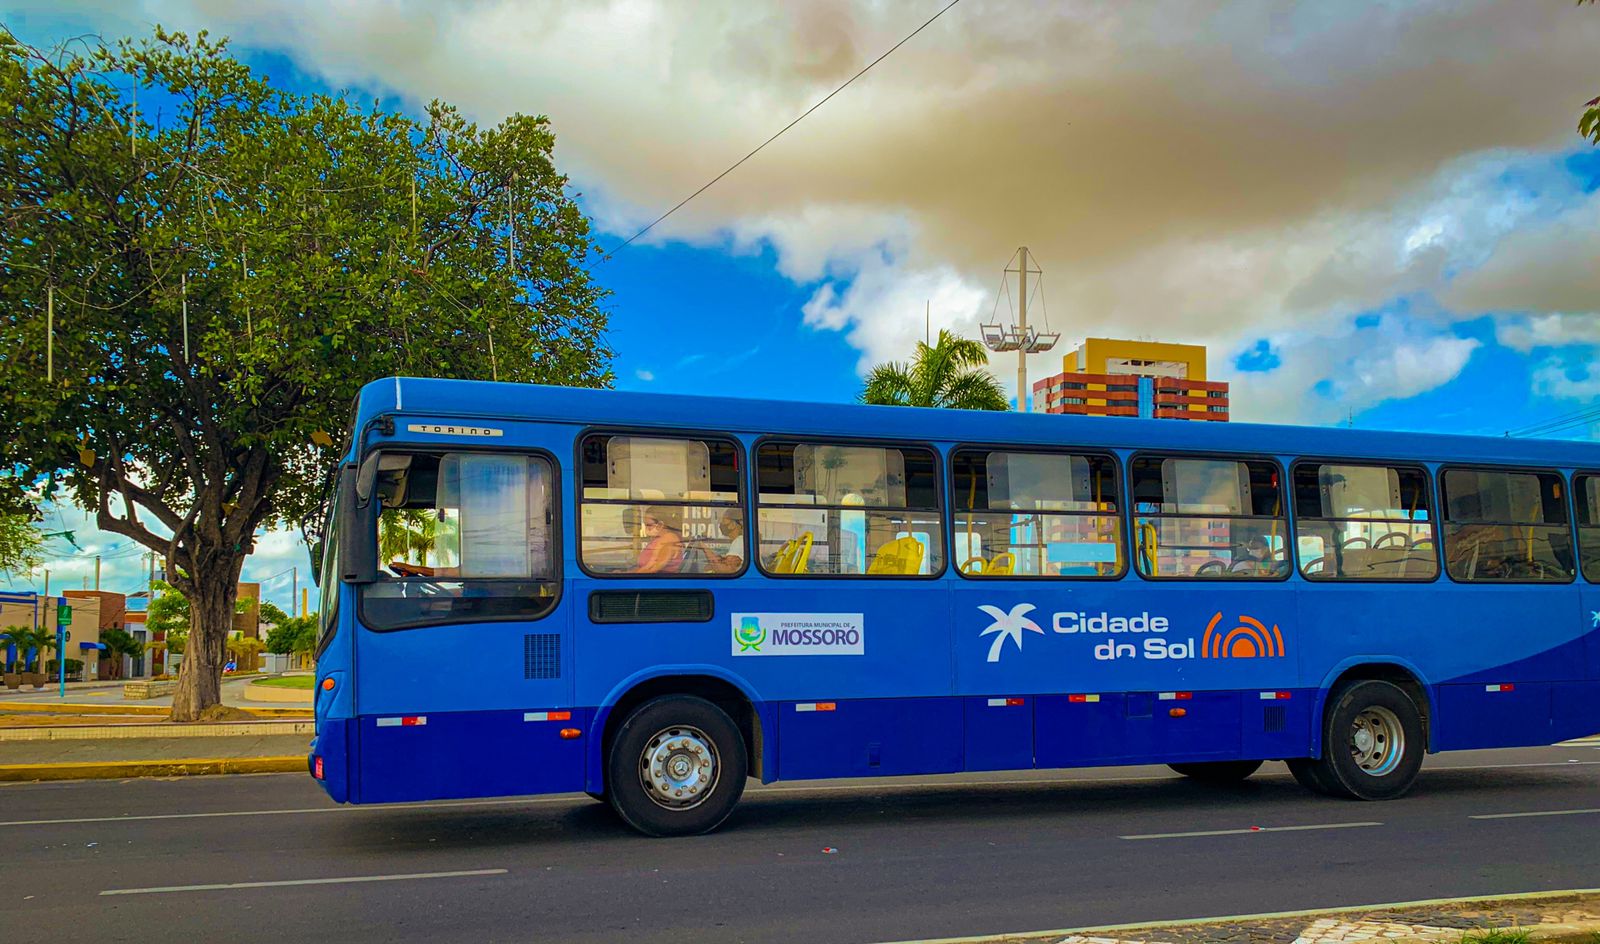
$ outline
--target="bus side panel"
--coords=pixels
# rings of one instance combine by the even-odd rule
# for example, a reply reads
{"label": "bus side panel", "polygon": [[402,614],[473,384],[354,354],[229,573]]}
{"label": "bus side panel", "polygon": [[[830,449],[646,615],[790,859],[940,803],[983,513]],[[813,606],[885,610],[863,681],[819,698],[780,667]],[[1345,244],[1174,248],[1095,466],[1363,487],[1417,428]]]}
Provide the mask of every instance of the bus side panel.
{"label": "bus side panel", "polygon": [[963,699],[965,710],[965,735],[964,764],[967,771],[982,771],[1026,769],[1034,767],[1034,714],[1038,699],[1018,697],[968,697]]}
{"label": "bus side panel", "polygon": [[962,770],[962,739],[959,735],[964,722],[961,701],[953,698],[910,698],[835,701],[831,710],[818,710],[818,703],[785,703],[779,706],[779,777],[784,780],[945,773]]}
{"label": "bus side panel", "polygon": [[406,716],[370,716],[360,719],[362,802],[386,802],[582,791],[583,787],[583,740],[562,738],[561,728],[587,728],[590,711],[572,710],[570,719],[554,721],[517,711],[454,712]]}
{"label": "bus side panel", "polygon": [[1444,684],[1437,687],[1438,701],[1433,739],[1436,750],[1443,751],[1481,748],[1547,745],[1554,741],[1552,723],[1552,687],[1551,683]]}

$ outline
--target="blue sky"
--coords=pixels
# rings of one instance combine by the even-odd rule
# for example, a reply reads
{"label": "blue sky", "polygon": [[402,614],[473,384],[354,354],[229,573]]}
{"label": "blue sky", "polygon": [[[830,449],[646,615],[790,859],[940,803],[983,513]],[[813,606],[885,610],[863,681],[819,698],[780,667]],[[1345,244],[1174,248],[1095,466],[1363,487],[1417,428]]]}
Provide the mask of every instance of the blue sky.
{"label": "blue sky", "polygon": [[[1044,9],[1010,0],[970,0],[691,206],[596,270],[606,287],[619,388],[831,401],[853,399],[866,365],[910,352],[931,301],[933,324],[971,335],[994,307],[1000,271],[1018,244],[1029,244],[1046,271],[1048,313],[1064,344],[1029,367],[1040,378],[1085,334],[1207,343],[1215,375],[1232,381],[1236,415],[1252,420],[1497,434],[1584,409],[1600,397],[1599,155],[1573,133],[1580,103],[1600,91],[1589,64],[1600,37],[1600,11],[1517,7],[1474,0],[1262,6],[1244,2],[1173,11],[1069,2]],[[691,9],[656,0],[564,5],[504,0],[359,0],[323,6],[276,0],[246,6],[220,0],[0,0],[0,20],[38,44],[77,33],[136,34],[153,22],[232,35],[244,60],[294,89],[342,89],[405,111],[440,96],[487,123],[512,110],[550,114],[558,137],[557,157],[608,248],[718,172],[926,18],[921,5],[710,0]],[[307,564],[291,535],[266,535],[246,579],[275,576],[267,596],[287,604],[290,568]],[[113,590],[137,584],[136,550],[93,533],[67,508],[60,515],[108,559]],[[54,571],[81,586],[84,556],[63,554]],[[993,365],[1009,389],[1014,362]],[[1594,438],[1593,423],[1558,434]]]}

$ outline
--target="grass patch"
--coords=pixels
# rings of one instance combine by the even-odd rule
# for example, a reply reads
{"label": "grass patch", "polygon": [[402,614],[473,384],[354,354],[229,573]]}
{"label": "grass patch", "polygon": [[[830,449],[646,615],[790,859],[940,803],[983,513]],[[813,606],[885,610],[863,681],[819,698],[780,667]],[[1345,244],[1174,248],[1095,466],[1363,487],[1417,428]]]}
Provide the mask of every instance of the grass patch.
{"label": "grass patch", "polygon": [[[300,690],[313,690],[317,679],[312,675],[295,675],[293,676],[276,676],[259,679],[250,684],[259,686]],[[1487,944],[1502,944],[1502,942],[1487,942]]]}
{"label": "grass patch", "polygon": [[1492,929],[1479,932],[1470,932],[1463,935],[1459,944],[1527,944],[1530,940],[1530,933],[1522,929]]}

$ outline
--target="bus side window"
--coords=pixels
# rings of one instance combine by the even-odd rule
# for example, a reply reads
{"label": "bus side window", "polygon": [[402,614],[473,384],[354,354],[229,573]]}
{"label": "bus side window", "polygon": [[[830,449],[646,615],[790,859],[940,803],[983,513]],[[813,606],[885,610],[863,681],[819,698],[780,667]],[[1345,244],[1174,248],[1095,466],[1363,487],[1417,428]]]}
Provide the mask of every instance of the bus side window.
{"label": "bus side window", "polygon": [[580,562],[586,571],[595,576],[732,576],[744,571],[747,544],[741,498],[741,451],[734,441],[669,438],[633,435],[593,434],[582,440],[581,493],[579,503]]}
{"label": "bus side window", "polygon": [[554,471],[550,460],[530,454],[465,452],[385,452],[377,454],[376,497],[381,504],[376,531],[381,578],[361,588],[361,617],[373,629],[394,629],[440,623],[536,619],[553,609],[559,580],[559,556],[553,543]]}
{"label": "bus side window", "polygon": [[1274,580],[1287,577],[1287,518],[1277,464],[1268,460],[1141,456],[1134,459],[1131,468],[1134,510],[1134,559],[1141,575],[1155,578]]}
{"label": "bus side window", "polygon": [[1447,572],[1454,580],[1465,582],[1570,582],[1574,575],[1573,549],[1560,476],[1552,472],[1488,469],[1447,469],[1441,477],[1444,507],[1443,531]]}
{"label": "bus side window", "polygon": [[1439,570],[1428,473],[1420,468],[1302,462],[1295,465],[1292,471],[1300,572],[1309,580],[1434,580]]}
{"label": "bus side window", "polygon": [[935,452],[928,447],[892,447],[800,442],[765,442],[756,450],[758,562],[764,573],[775,576],[838,575],[896,577],[937,575],[944,569],[944,537]]}
{"label": "bus side window", "polygon": [[1111,457],[963,449],[951,456],[954,542],[960,556],[956,567],[967,577],[1118,577],[1125,571],[1117,468]]}
{"label": "bus side window", "polygon": [[1579,553],[1584,578],[1591,582],[1600,583],[1600,475],[1580,474],[1574,477],[1574,495],[1577,514]]}

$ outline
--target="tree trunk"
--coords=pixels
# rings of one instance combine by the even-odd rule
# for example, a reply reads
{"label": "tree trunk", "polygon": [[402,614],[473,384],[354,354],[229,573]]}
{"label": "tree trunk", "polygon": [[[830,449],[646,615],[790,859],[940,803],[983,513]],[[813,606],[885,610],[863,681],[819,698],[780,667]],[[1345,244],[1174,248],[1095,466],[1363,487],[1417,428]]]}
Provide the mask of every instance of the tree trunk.
{"label": "tree trunk", "polygon": [[220,690],[222,670],[226,660],[226,644],[231,631],[237,593],[237,578],[242,564],[241,560],[232,565],[215,568],[223,579],[196,580],[194,589],[189,595],[191,626],[179,670],[178,686],[174,694],[170,719],[174,721],[196,721],[204,709],[220,703]]}

